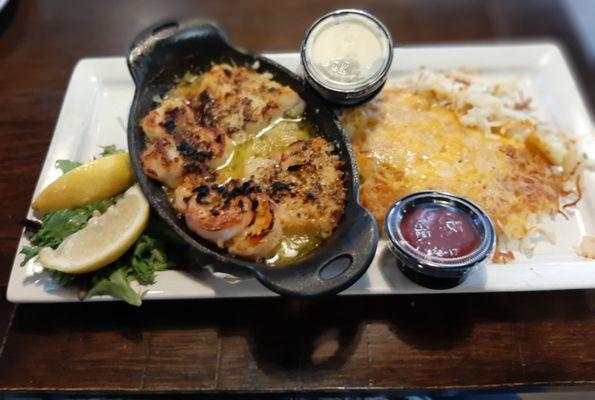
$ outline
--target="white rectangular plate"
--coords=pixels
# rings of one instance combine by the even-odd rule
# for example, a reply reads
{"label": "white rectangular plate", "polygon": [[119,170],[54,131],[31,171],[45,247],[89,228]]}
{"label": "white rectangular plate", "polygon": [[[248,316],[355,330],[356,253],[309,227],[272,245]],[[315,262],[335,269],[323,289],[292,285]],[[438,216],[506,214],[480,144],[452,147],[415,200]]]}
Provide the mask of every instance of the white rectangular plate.
{"label": "white rectangular plate", "polygon": [[[559,48],[550,44],[518,45],[453,46],[404,48],[396,50],[391,76],[395,78],[423,66],[436,69],[450,69],[463,66],[481,69],[487,79],[516,79],[524,92],[532,97],[543,119],[578,141],[581,148],[594,159],[595,151],[591,123],[575,82]],[[61,174],[53,167],[57,159],[88,160],[101,151],[98,146],[111,144],[126,147],[126,123],[133,92],[133,84],[123,58],[82,59],[74,69],[55,131],[35,192],[35,194]],[[595,175],[589,172],[585,178],[586,193],[569,221],[559,218],[551,223],[557,234],[557,244],[540,243],[533,257],[518,256],[516,261],[507,265],[487,265],[478,269],[460,286],[439,293],[517,291],[595,288],[595,261],[579,258],[572,249],[584,234],[595,234]],[[254,297],[275,295],[252,278],[234,284],[215,278],[207,271],[198,267],[184,270],[172,270],[159,273],[157,281],[146,295],[146,299],[175,299],[229,297]],[[405,294],[438,292],[415,285],[401,275],[387,249],[385,242],[381,240],[375,259],[366,274],[343,294]],[[22,256],[16,255],[7,292],[8,299],[13,302],[61,302],[78,301],[74,292],[52,285],[45,274],[34,275],[30,267],[19,268]],[[270,54],[269,57],[295,71],[299,66],[299,56],[294,54]],[[19,249],[28,242],[21,237]],[[107,296],[94,300],[109,300]]]}

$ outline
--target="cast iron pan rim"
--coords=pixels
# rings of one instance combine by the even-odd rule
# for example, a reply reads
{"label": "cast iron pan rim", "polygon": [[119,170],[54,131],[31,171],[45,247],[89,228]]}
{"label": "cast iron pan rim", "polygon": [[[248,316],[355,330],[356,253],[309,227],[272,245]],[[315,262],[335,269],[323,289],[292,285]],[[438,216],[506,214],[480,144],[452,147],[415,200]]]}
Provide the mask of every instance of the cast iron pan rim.
{"label": "cast iron pan rim", "polygon": [[[299,293],[276,283],[274,278],[267,277],[267,273],[274,269],[262,263],[251,262],[222,253],[204,245],[181,228],[178,218],[172,218],[158,197],[163,196],[162,187],[154,185],[149,177],[144,174],[140,157],[141,150],[144,146],[144,138],[137,135],[138,124],[136,115],[143,89],[150,88],[152,84],[136,80],[134,73],[130,55],[127,64],[135,81],[135,93],[128,124],[128,134],[132,163],[139,182],[143,191],[147,196],[152,207],[167,224],[172,229],[187,243],[197,251],[208,256],[218,262],[250,270],[263,285],[278,293],[288,295],[310,295],[306,293]],[[375,220],[368,211],[361,206],[360,201],[358,172],[352,147],[332,108],[328,107],[328,114],[335,128],[340,134],[340,139],[335,139],[330,141],[340,140],[346,151],[342,158],[345,164],[344,168],[350,169],[351,174],[350,183],[352,194],[346,200],[345,213],[350,208],[353,215],[349,218],[344,214],[339,226],[346,223],[345,219],[364,218],[369,219],[368,223],[372,225],[373,235],[373,247],[357,271],[351,274],[350,279],[314,295],[336,293],[350,286],[365,273],[374,256],[378,238],[378,230]],[[226,37],[222,36],[223,42],[229,50],[249,59],[254,59],[260,63],[259,70],[269,71],[275,74],[281,73],[290,79],[295,81],[297,86],[301,86],[302,90],[309,93],[318,99],[317,107],[327,107],[326,103],[303,79],[279,64],[261,55],[253,55],[237,49],[229,43]],[[287,266],[289,268],[307,263],[322,251],[328,250],[323,248],[314,251],[309,255]],[[135,41],[129,51],[129,55],[139,46],[139,42]],[[340,243],[336,243],[329,249],[332,255],[332,248],[341,248]],[[344,250],[335,253],[334,257],[341,257]],[[353,236],[353,230],[348,230],[347,236]],[[150,32],[155,28],[151,27],[143,33]],[[215,24],[209,23],[212,27],[218,28]],[[325,261],[320,268],[330,261]],[[351,264],[346,270],[352,269]],[[349,185],[349,181],[344,182]]]}
{"label": "cast iron pan rim", "polygon": [[[205,246],[183,230],[179,226],[167,213],[167,211],[158,204],[154,206],[154,201],[153,193],[162,190],[161,188],[155,189],[148,184],[151,179],[143,171],[140,159],[137,155],[138,151],[135,151],[135,155],[131,157],[137,178],[144,192],[150,194],[149,200],[154,209],[156,209],[161,218],[185,240],[202,252],[207,253],[221,262],[232,263],[251,268],[256,267],[255,272],[259,272],[260,266],[258,263],[252,262],[239,258],[217,252]],[[353,199],[358,207],[363,207],[360,202],[359,183],[359,174],[358,176],[357,165],[354,161],[353,150],[351,143],[346,139],[345,144],[349,156],[352,169],[351,179],[354,194]],[[284,67],[272,60],[260,55],[254,56],[260,62],[279,70],[294,78],[301,84],[305,86],[305,80]],[[331,110],[335,124],[344,136],[345,134],[344,130],[338,122],[336,114]],[[129,126],[133,126],[136,122],[131,112],[128,120]],[[140,87],[136,87],[134,99],[140,97]],[[296,264],[305,261],[308,257],[297,260]],[[251,57],[253,56],[238,50],[237,51],[247,56]],[[139,148],[140,144],[137,144],[136,150]],[[267,268],[265,264],[261,267]],[[352,199],[346,199],[347,202]],[[316,253],[315,250],[312,255]]]}

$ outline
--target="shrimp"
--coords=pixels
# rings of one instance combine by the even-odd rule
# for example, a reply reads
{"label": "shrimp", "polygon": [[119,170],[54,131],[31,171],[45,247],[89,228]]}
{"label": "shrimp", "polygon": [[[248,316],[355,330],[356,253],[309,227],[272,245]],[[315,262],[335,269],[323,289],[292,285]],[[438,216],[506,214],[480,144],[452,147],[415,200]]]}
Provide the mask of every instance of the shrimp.
{"label": "shrimp", "polygon": [[185,214],[189,201],[193,198],[194,194],[192,190],[193,188],[187,185],[182,184],[177,187],[174,192],[172,198],[172,205],[176,211],[177,211],[181,214]]}
{"label": "shrimp", "polygon": [[213,184],[209,186],[204,184],[193,189],[194,196],[187,202],[185,217],[188,227],[202,237],[215,243],[220,247],[227,247],[232,254],[254,259],[264,258],[277,248],[281,240],[283,232],[282,227],[275,212],[276,208],[275,203],[252,181],[239,182],[233,180],[224,185]]}
{"label": "shrimp", "polygon": [[224,247],[225,243],[248,227],[252,221],[254,214],[248,194],[248,186],[241,185],[236,181],[231,181],[224,185],[212,184],[211,186],[203,184],[193,189],[194,195],[188,202],[185,213],[185,221],[189,228],[202,237],[216,244],[220,247]]}
{"label": "shrimp", "polygon": [[202,174],[196,173],[185,176],[180,184],[175,189],[171,198],[172,205],[176,211],[183,215],[186,211],[189,201],[195,194],[195,189],[203,184],[205,185],[215,180],[209,172],[203,172]]}
{"label": "shrimp", "polygon": [[274,202],[265,193],[254,193],[251,197],[252,204],[251,206],[254,211],[254,218],[249,226],[231,240],[228,248],[230,253],[236,255],[254,259],[264,258],[272,253],[278,246],[282,239],[283,231],[280,221],[276,214],[276,207]]}

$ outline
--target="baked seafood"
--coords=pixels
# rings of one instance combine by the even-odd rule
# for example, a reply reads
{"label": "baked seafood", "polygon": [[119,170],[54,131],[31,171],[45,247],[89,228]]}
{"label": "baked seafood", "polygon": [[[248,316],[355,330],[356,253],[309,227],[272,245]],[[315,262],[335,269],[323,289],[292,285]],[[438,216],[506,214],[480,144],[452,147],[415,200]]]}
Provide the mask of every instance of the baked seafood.
{"label": "baked seafood", "polygon": [[161,182],[170,195],[174,207],[192,231],[234,255],[250,259],[280,263],[303,255],[329,236],[341,220],[345,204],[345,190],[341,163],[331,143],[314,135],[315,130],[304,118],[305,103],[293,89],[275,82],[270,74],[257,72],[251,68],[221,64],[200,75],[186,74],[161,102],[142,119],[141,126],[146,135],[147,145],[141,156],[144,171],[148,176]]}

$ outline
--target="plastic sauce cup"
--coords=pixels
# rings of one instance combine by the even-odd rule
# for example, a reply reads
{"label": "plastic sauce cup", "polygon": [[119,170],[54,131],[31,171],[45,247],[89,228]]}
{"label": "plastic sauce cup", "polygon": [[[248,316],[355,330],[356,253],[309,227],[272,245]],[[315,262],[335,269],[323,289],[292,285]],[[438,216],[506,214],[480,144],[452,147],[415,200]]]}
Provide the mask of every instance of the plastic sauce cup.
{"label": "plastic sauce cup", "polygon": [[313,87],[328,101],[340,105],[353,105],[369,100],[379,92],[386,81],[393,57],[393,42],[387,29],[378,19],[366,12],[360,10],[346,9],[332,12],[320,18],[307,31],[301,45],[301,57],[306,80]]}
{"label": "plastic sauce cup", "polygon": [[398,267],[408,278],[422,286],[435,289],[443,289],[457,286],[465,280],[471,270],[491,256],[496,244],[496,235],[493,223],[483,210],[468,200],[447,193],[436,191],[423,191],[408,195],[395,202],[388,212],[385,223],[385,229],[390,249],[396,258]]}

